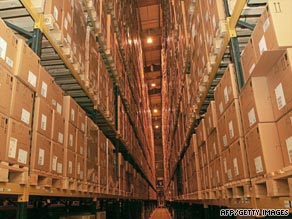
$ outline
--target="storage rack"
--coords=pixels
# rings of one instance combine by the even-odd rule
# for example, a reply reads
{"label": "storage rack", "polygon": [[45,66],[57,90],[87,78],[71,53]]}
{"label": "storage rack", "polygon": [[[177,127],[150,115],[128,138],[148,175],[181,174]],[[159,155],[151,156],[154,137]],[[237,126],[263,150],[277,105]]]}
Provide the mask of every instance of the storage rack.
{"label": "storage rack", "polygon": [[[114,77],[114,69],[111,64],[110,57],[106,55],[102,46],[100,48],[100,52],[107,67],[111,78],[115,84],[115,91],[116,107],[118,95],[120,96],[128,117],[133,128],[140,147],[147,162],[147,167],[142,167],[138,157],[134,157],[128,150],[128,145],[117,132],[117,115],[115,116],[116,121],[109,121],[102,113],[95,109],[93,95],[88,90],[74,66],[70,61],[62,49],[55,41],[51,35],[49,29],[44,23],[43,15],[38,13],[30,0],[14,0],[11,2],[3,2],[5,9],[4,19],[13,19],[13,14],[8,12],[10,5],[12,10],[16,7],[22,13],[15,16],[27,17],[31,17],[33,24],[33,32],[24,29],[20,26],[5,22],[10,28],[22,35],[29,38],[28,42],[33,50],[40,56],[42,50],[41,64],[49,68],[52,66],[50,73],[55,79],[57,83],[63,90],[66,94],[72,96],[76,101],[88,114],[103,132],[108,139],[113,142],[116,148],[116,153],[122,153],[125,159],[135,168],[154,191],[156,191],[154,180],[155,173],[147,156],[130,111],[126,97],[124,96],[124,92],[119,85],[118,78]],[[5,195],[17,195],[19,218],[25,218],[26,206],[30,196],[53,197],[72,197],[90,199],[95,203],[97,199],[123,199],[142,200],[139,196],[135,195],[131,196],[127,196],[114,194],[101,194],[63,190],[51,188],[32,187],[28,185],[20,185],[16,183],[1,183],[0,188],[0,194]],[[97,34],[97,39],[101,46],[103,42]],[[151,145],[146,145],[147,152],[150,153]],[[123,54],[120,40],[118,36],[120,46],[118,50]],[[145,168],[150,170],[151,176],[145,172]],[[87,11],[92,19],[91,12],[87,7]],[[133,88],[131,87],[132,96],[133,94]],[[115,113],[118,113],[116,108]],[[123,60],[126,58],[123,56]]]}

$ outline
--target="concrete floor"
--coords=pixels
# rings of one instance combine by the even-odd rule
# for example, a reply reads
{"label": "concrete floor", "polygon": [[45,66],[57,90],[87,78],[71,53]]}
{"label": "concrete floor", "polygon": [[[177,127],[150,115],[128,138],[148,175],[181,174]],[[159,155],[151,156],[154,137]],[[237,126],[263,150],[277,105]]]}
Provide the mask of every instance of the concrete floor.
{"label": "concrete floor", "polygon": [[170,214],[167,208],[159,208],[155,209],[151,217],[149,218],[152,219],[172,219]]}

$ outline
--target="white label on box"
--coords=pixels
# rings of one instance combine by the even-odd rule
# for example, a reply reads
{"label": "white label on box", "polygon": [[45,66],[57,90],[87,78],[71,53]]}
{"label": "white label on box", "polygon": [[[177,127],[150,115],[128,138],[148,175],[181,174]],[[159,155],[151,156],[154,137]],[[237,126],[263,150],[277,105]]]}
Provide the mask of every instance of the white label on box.
{"label": "white label on box", "polygon": [[77,173],[79,176],[80,172],[80,162],[78,162],[77,167]]}
{"label": "white label on box", "polygon": [[209,19],[209,15],[208,11],[206,11],[205,16],[205,21],[207,22]]}
{"label": "white label on box", "polygon": [[56,108],[58,113],[61,114],[62,114],[62,105],[58,103],[57,104]]}
{"label": "white label on box", "polygon": [[22,109],[21,120],[22,121],[27,124],[29,124],[30,120],[30,112],[26,111],[28,110]]}
{"label": "white label on box", "polygon": [[223,137],[223,146],[226,147],[227,145],[227,136],[225,134]]}
{"label": "white label on box", "polygon": [[226,86],[224,89],[224,95],[225,103],[228,103],[229,101],[228,89]]}
{"label": "white label on box", "polygon": [[234,136],[234,134],[233,123],[231,120],[228,125],[229,127],[229,134],[231,140]]}
{"label": "white label on box", "polygon": [[233,161],[234,168],[234,172],[235,176],[238,176],[239,174],[238,163],[237,158],[234,158]]}
{"label": "white label on box", "polygon": [[68,43],[69,43],[70,45],[72,40],[70,35],[68,33],[66,38]]}
{"label": "white label on box", "polygon": [[41,91],[41,95],[46,98],[47,96],[47,90],[48,86],[43,80],[42,82]]}
{"label": "white label on box", "polygon": [[6,64],[12,68],[13,68],[14,64],[13,60],[11,59],[7,56],[6,59]]}
{"label": "white label on box", "polygon": [[75,113],[74,109],[71,109],[71,120],[74,121],[75,121]]}
{"label": "white label on box", "polygon": [[69,136],[69,146],[73,147],[73,135],[71,133]]}
{"label": "white label on box", "polygon": [[80,147],[80,154],[83,155],[83,147]]}
{"label": "white label on box", "polygon": [[257,120],[256,119],[255,111],[253,107],[248,113],[249,126],[251,127],[251,126],[255,124]]}
{"label": "white label on box", "polygon": [[217,151],[216,144],[214,141],[213,146],[214,154],[217,155]]}
{"label": "white label on box", "polygon": [[56,21],[58,20],[58,10],[56,6],[54,6],[53,14]]}
{"label": "white label on box", "polygon": [[223,103],[221,101],[219,105],[219,111],[221,115],[223,112]]}
{"label": "white label on box", "polygon": [[217,169],[216,173],[217,179],[217,183],[220,183],[220,179],[219,172]]}
{"label": "white label on box", "polygon": [[19,163],[26,164],[27,162],[27,155],[28,155],[27,151],[20,149],[19,148],[18,155],[18,161]]}
{"label": "white label on box", "polygon": [[254,62],[249,70],[249,75],[251,75],[253,71],[254,70],[256,65],[255,66]]}
{"label": "white label on box", "polygon": [[41,120],[41,129],[45,131],[46,131],[47,120],[47,116],[43,114],[42,113]]}
{"label": "white label on box", "polygon": [[85,125],[86,124],[82,123],[81,128],[81,129],[84,133],[85,129]]}
{"label": "white label on box", "polygon": [[52,105],[55,106],[57,105],[57,103],[55,99],[52,99]]}
{"label": "white label on box", "polygon": [[58,136],[58,142],[62,144],[63,144],[64,137],[63,133],[60,133],[59,131]]}
{"label": "white label on box", "polygon": [[223,160],[224,170],[224,172],[227,173],[227,162],[225,157]]}
{"label": "white label on box", "polygon": [[70,15],[71,14],[67,13],[67,17],[68,23],[71,23],[72,20]]}
{"label": "white label on box", "polygon": [[16,138],[10,137],[9,142],[8,157],[11,158],[15,159],[16,158],[17,146],[18,140]]}
{"label": "white label on box", "polygon": [[72,174],[73,172],[73,165],[72,161],[69,161],[68,164],[68,170],[69,174]]}
{"label": "white label on box", "polygon": [[263,170],[262,160],[261,156],[259,156],[255,158],[254,161],[255,165],[256,173],[260,173],[264,171]]}
{"label": "white label on box", "polygon": [[211,117],[209,117],[208,120],[209,124],[209,128],[213,127],[212,126],[211,121]]}
{"label": "white label on box", "polygon": [[57,172],[58,174],[62,174],[63,164],[61,163],[57,163]]}
{"label": "white label on box", "polygon": [[275,89],[275,93],[278,109],[279,110],[281,110],[286,104],[286,102],[283,89],[282,84],[281,82]]}
{"label": "white label on box", "polygon": [[263,36],[260,41],[259,44],[259,48],[260,54],[261,56],[263,52],[266,51],[267,51],[267,47],[265,37]]}
{"label": "white label on box", "polygon": [[28,82],[34,87],[36,87],[37,82],[37,78],[35,74],[34,74],[30,71],[29,70],[28,78]]}
{"label": "white label on box", "polygon": [[4,60],[5,60],[7,47],[7,43],[1,36],[0,39],[0,57]]}
{"label": "white label on box", "polygon": [[216,18],[214,14],[213,16],[213,20],[212,18],[213,25],[213,29],[216,30],[217,27],[216,22]]}
{"label": "white label on box", "polygon": [[52,170],[55,171],[57,170],[57,163],[58,157],[54,155],[52,161]]}
{"label": "white label on box", "polygon": [[292,162],[292,136],[286,139],[286,145],[289,158],[291,164]]}
{"label": "white label on box", "polygon": [[263,25],[263,31],[266,32],[270,25],[270,23],[269,18],[267,18]]}
{"label": "white label on box", "polygon": [[227,174],[228,180],[231,181],[232,179],[232,173],[231,169],[228,169]]}
{"label": "white label on box", "polygon": [[38,165],[43,166],[44,164],[45,154],[45,150],[40,148],[39,150]]}
{"label": "white label on box", "polygon": [[83,171],[80,171],[80,179],[83,179]]}
{"label": "white label on box", "polygon": [[68,29],[68,22],[66,17],[64,20],[64,27],[67,31]]}

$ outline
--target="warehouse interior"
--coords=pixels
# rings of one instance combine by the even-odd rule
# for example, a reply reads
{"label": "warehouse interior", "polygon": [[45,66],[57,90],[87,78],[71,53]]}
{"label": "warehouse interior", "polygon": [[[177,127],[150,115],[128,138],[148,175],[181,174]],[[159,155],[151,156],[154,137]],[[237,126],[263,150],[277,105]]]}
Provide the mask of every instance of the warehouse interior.
{"label": "warehouse interior", "polygon": [[130,219],[255,218],[292,218],[292,15],[292,0],[48,0],[0,0],[0,144],[0,219]]}

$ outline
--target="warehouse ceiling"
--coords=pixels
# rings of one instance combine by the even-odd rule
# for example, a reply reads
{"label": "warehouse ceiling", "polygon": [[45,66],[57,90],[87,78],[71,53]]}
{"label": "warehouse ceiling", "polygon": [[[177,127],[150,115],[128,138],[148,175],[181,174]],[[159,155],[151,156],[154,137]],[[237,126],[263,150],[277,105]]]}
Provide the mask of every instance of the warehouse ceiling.
{"label": "warehouse ceiling", "polygon": [[164,173],[163,162],[162,137],[162,131],[161,127],[162,123],[161,84],[161,52],[162,46],[161,42],[162,26],[162,19],[161,0],[139,0],[137,1],[139,9],[141,30],[140,36],[141,36],[143,50],[145,79],[148,86],[149,95],[150,101],[150,106],[152,113],[152,121],[154,133],[155,152],[156,170],[156,176],[159,178],[163,177]]}

